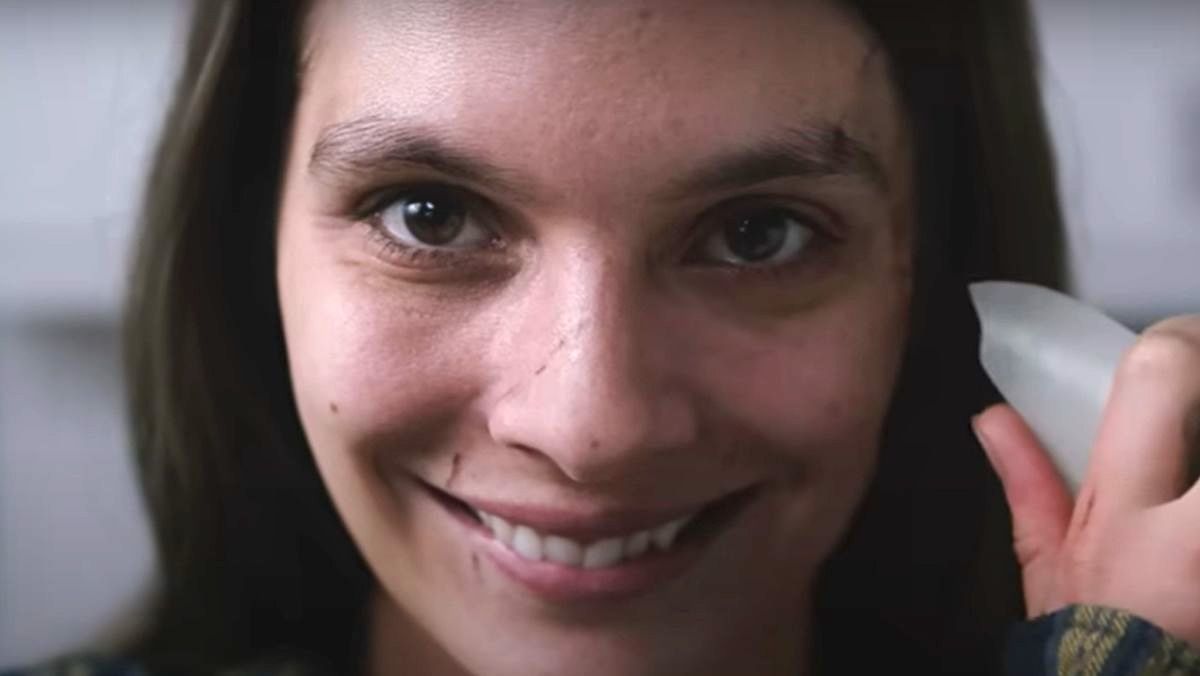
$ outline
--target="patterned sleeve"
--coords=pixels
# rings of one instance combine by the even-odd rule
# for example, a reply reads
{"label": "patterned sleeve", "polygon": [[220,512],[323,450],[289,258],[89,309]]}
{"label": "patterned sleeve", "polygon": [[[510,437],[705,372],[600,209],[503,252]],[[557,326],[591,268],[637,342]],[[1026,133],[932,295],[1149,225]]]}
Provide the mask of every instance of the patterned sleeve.
{"label": "patterned sleeve", "polygon": [[[123,661],[89,655],[64,657],[34,668],[11,670],[0,669],[0,676],[151,676],[151,674],[140,666]],[[298,663],[276,660],[272,660],[258,665],[231,669],[221,671],[219,676],[320,676],[323,672]]]}
{"label": "patterned sleeve", "polygon": [[1156,626],[1124,611],[1097,606],[1075,605],[1017,626],[1010,635],[1006,653],[1006,675],[1016,676],[1200,676],[1200,655],[1186,643],[1166,633]]}
{"label": "patterned sleeve", "polygon": [[147,676],[144,671],[135,666],[112,660],[92,657],[65,657],[34,668],[6,671],[0,670],[0,676]]}

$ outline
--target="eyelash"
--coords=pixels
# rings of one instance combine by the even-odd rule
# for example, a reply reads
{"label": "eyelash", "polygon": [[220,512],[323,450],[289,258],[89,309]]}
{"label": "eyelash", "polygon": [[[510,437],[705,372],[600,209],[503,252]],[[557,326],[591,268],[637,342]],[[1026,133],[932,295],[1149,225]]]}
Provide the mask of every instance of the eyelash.
{"label": "eyelash", "polygon": [[[706,237],[711,236],[734,215],[756,209],[782,211],[811,230],[812,235],[803,252],[794,259],[779,264],[755,265],[735,265],[709,262],[697,264],[708,271],[741,279],[776,279],[788,277],[809,266],[810,260],[843,239],[841,223],[824,209],[808,203],[805,210],[784,205],[797,201],[793,198],[768,195],[759,195],[731,199],[707,210],[695,219],[699,225],[691,229],[686,238],[688,252]],[[403,244],[387,233],[382,220],[383,213],[402,199],[420,193],[435,197],[452,200],[463,208],[467,214],[494,211],[484,200],[455,187],[438,184],[417,184],[390,189],[374,195],[357,211],[356,220],[367,227],[368,234],[380,257],[389,263],[432,270],[457,267],[468,264],[480,254],[481,249],[420,248]],[[492,240],[482,251],[493,251],[503,248],[503,240],[493,232]],[[811,211],[823,212],[820,218],[812,216]]]}

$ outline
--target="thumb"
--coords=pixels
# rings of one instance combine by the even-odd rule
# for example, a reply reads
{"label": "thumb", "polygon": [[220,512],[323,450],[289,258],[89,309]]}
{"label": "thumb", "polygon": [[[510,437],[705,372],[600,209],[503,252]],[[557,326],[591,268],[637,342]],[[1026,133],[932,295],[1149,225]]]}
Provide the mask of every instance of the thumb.
{"label": "thumb", "polygon": [[1068,529],[1073,508],[1073,500],[1052,462],[1034,435],[1016,411],[1006,404],[998,404],[986,409],[972,420],[975,433],[1001,483],[1012,515],[1014,548],[1021,569],[1027,612],[1032,617],[1055,610],[1059,604],[1054,592],[1058,554]]}

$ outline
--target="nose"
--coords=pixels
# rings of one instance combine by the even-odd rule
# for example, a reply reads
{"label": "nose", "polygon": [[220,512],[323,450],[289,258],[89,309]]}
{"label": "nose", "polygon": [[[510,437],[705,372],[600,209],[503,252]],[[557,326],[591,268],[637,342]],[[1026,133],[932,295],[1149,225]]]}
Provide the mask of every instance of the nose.
{"label": "nose", "polygon": [[505,392],[488,413],[488,425],[493,441],[545,457],[568,479],[581,484],[600,484],[634,476],[669,453],[683,451],[696,442],[697,419],[679,379],[673,378],[679,357],[671,351],[671,332],[654,319],[654,293],[611,262],[578,260],[554,275],[546,274],[528,290],[518,321],[519,334],[509,339],[521,357],[513,360]]}

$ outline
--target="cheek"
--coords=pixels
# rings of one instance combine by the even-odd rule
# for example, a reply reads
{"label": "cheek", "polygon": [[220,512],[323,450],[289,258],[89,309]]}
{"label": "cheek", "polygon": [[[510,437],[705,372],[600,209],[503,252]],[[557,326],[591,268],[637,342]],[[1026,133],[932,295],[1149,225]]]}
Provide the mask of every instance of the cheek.
{"label": "cheek", "polygon": [[737,422],[737,427],[752,431],[765,448],[775,449],[781,460],[807,474],[818,473],[827,480],[833,475],[846,475],[846,480],[860,481],[873,459],[903,349],[906,313],[903,297],[886,290],[849,297],[811,313],[769,334],[740,335],[731,341],[728,330],[713,326],[708,333],[723,335],[721,348],[708,341],[700,350],[723,355],[720,359],[708,359],[699,377],[706,379],[705,388],[720,400],[711,407]]}
{"label": "cheek", "polygon": [[[435,317],[391,288],[376,283],[369,270],[351,262],[311,259],[306,266],[303,247],[298,247],[292,265],[281,251],[280,293],[288,355],[296,400],[306,434],[322,466],[331,461],[373,462],[372,452],[402,448],[411,455],[436,446],[434,436],[452,428],[450,418],[462,415],[477,392],[470,355],[479,353],[477,342],[487,338],[465,321],[456,321],[454,307],[442,307]],[[288,270],[304,270],[300,275],[289,275]]]}

